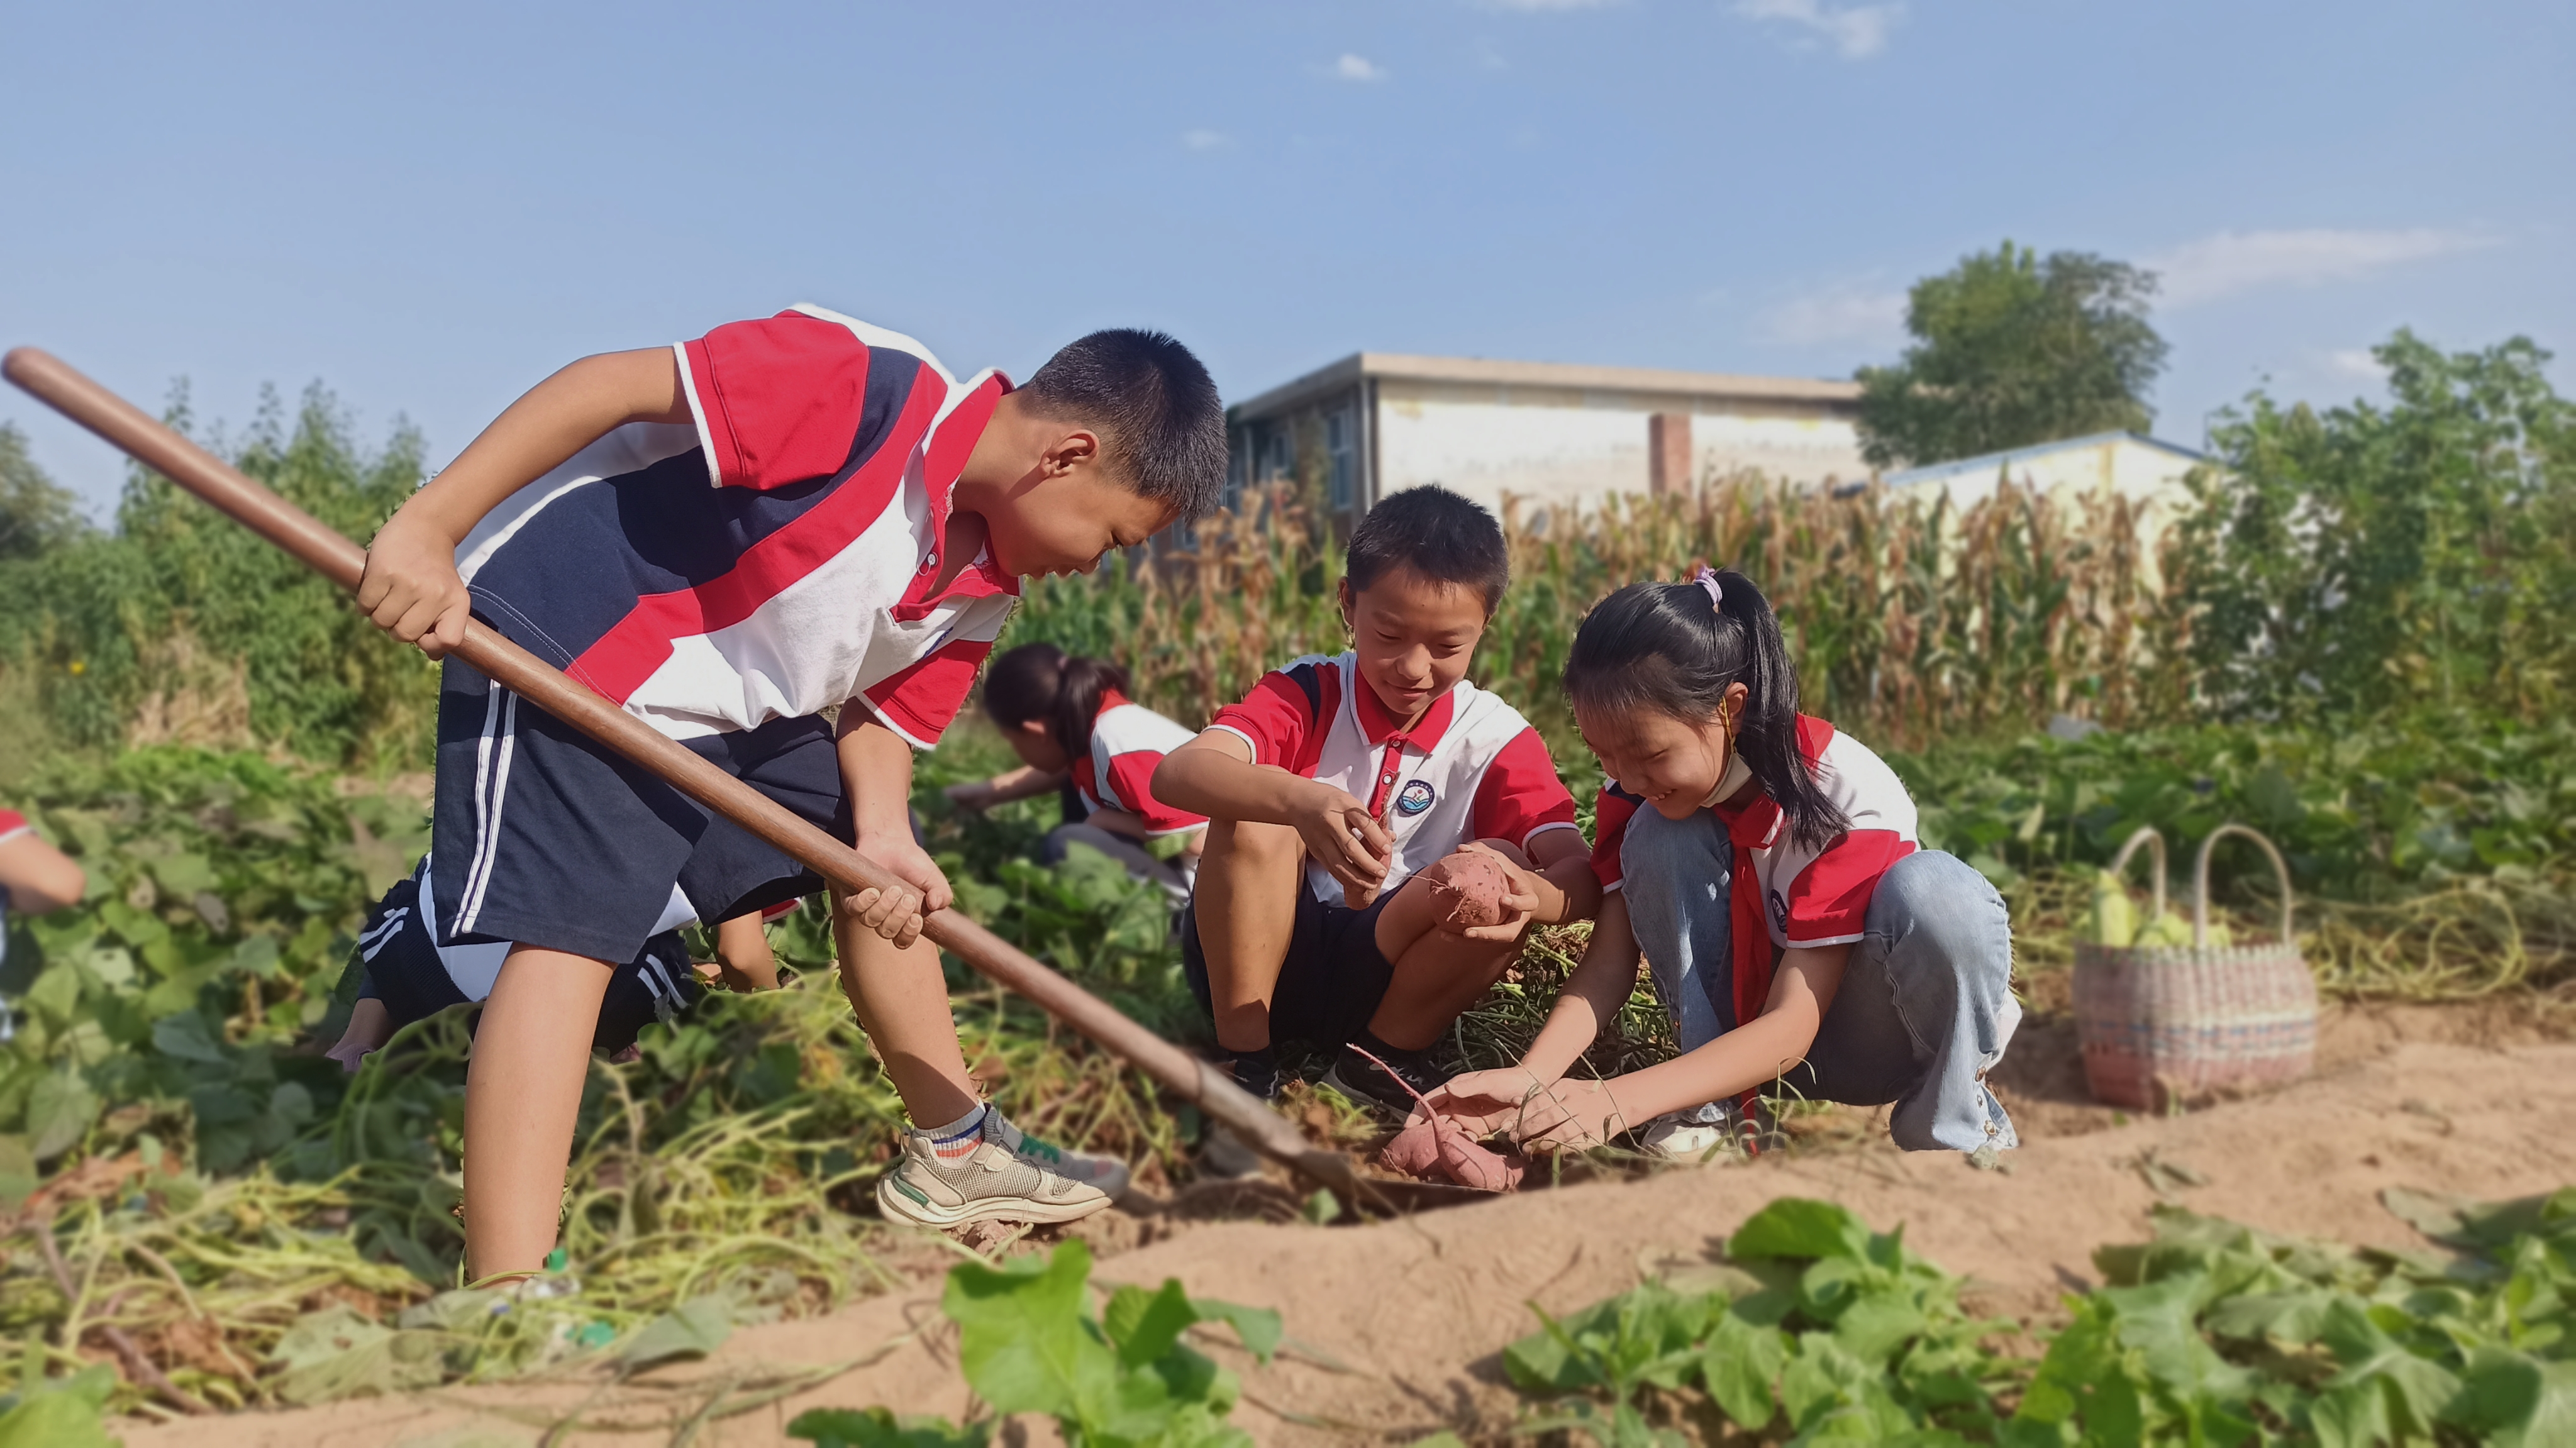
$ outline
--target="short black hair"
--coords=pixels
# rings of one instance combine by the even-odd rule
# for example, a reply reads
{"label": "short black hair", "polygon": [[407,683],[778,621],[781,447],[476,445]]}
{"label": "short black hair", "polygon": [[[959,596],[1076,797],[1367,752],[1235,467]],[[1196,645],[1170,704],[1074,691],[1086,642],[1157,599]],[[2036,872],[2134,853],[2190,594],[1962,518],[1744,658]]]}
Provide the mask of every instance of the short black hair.
{"label": "short black hair", "polygon": [[1094,426],[1102,433],[1104,465],[1141,496],[1169,501],[1182,519],[1196,519],[1213,511],[1221,495],[1228,463],[1224,410],[1215,385],[1201,362],[1179,341],[1157,330],[1111,329],[1093,332],[1056,352],[1018,391],[1025,404],[1045,417]]}
{"label": "short black hair", "polygon": [[1347,546],[1346,575],[1354,592],[1367,589],[1393,568],[1408,568],[1429,580],[1480,591],[1488,616],[1494,611],[1509,581],[1510,567],[1503,532],[1488,509],[1439,486],[1419,486],[1392,493],[1371,509],[1352,531]]}

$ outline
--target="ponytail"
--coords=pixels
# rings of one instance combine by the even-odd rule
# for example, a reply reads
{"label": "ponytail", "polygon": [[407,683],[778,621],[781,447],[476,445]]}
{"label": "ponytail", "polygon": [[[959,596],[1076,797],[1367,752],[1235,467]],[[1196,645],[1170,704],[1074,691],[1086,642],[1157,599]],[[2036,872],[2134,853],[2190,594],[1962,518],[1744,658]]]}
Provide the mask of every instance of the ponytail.
{"label": "ponytail", "polygon": [[1700,726],[1718,714],[1729,687],[1742,682],[1748,693],[1733,745],[1755,778],[1783,811],[1792,836],[1806,847],[1821,847],[1849,828],[1849,819],[1818,786],[1799,746],[1797,731],[1798,682],[1774,613],[1749,577],[1724,569],[1692,583],[1638,583],[1619,590],[1593,608],[1579,627],[1565,666],[1563,682],[1576,707],[1617,715],[1649,710]]}
{"label": "ponytail", "polygon": [[1089,752],[1093,725],[1103,696],[1129,688],[1125,671],[1107,660],[1069,655],[1053,644],[1036,643],[1013,648],[994,658],[983,685],[984,710],[995,723],[1009,730],[1037,720],[1069,759],[1078,759]]}

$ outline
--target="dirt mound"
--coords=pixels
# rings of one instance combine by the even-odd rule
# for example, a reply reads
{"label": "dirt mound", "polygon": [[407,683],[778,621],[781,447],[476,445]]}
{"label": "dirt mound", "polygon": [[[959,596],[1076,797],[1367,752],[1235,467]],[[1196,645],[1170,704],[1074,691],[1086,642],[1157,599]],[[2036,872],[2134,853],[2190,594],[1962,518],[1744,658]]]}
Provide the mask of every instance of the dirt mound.
{"label": "dirt mound", "polygon": [[[1528,1303],[1563,1312],[1625,1288],[1661,1264],[1704,1257],[1756,1208],[1782,1194],[1832,1197],[1878,1226],[1904,1222],[1910,1246],[1972,1281],[1985,1306],[2045,1317],[2063,1291],[2090,1285],[2095,1245],[2142,1238],[2160,1190],[2193,1208],[2277,1231],[2399,1246],[2422,1244],[2375,1199],[2389,1185],[2494,1198],[2576,1183],[2576,1045],[2496,1047],[2405,1038],[2423,1023],[2362,1013],[2328,1033],[2339,1045],[2317,1077],[2270,1097],[2064,1136],[2036,1135],[2003,1172],[1974,1172],[1950,1154],[1900,1154],[1878,1139],[1731,1168],[1677,1168],[1647,1179],[1536,1191],[1403,1221],[1333,1228],[1236,1221],[1183,1228],[1115,1213],[1084,1233],[1103,1248],[1147,1242],[1101,1261],[1100,1280],[1150,1284],[1175,1275],[1196,1293],[1280,1309],[1293,1347],[1267,1370],[1219,1347],[1245,1375],[1248,1401],[1235,1417],[1264,1444],[1315,1444],[1416,1436],[1446,1425],[1471,1435],[1507,1426],[1519,1406],[1498,1380],[1497,1350],[1534,1326]],[[713,1358],[604,1395],[598,1381],[465,1389],[339,1404],[325,1409],[123,1429],[132,1448],[225,1448],[252,1444],[469,1448],[536,1441],[548,1422],[586,1400],[667,1435],[713,1403],[696,1444],[782,1444],[784,1423],[806,1406],[887,1404],[901,1411],[960,1413],[967,1404],[936,1306],[938,1278],[927,1275],[902,1290],[823,1319],[743,1330]],[[864,1361],[828,1382],[729,1417],[802,1364],[834,1364]],[[572,1432],[555,1443],[657,1442],[627,1434]]]}

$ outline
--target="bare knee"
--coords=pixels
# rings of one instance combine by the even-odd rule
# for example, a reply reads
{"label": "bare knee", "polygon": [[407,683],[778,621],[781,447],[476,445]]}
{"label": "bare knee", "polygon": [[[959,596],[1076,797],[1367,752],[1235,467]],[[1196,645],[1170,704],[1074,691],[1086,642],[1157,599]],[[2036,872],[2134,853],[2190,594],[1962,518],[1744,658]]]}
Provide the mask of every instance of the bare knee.
{"label": "bare knee", "polygon": [[1292,826],[1250,821],[1213,820],[1208,824],[1202,856],[1202,869],[1232,861],[1255,866],[1275,866],[1301,861],[1304,842]]}

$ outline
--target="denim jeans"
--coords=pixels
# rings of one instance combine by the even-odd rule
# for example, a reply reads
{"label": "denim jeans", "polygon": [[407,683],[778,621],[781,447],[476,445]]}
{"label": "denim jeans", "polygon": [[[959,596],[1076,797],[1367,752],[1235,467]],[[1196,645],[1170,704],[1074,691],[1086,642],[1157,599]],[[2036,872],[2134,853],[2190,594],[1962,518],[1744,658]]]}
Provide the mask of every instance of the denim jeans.
{"label": "denim jeans", "polygon": [[[1861,1105],[1895,1104],[1891,1135],[1905,1150],[2011,1148],[2018,1140],[2007,1112],[1984,1083],[2019,1022],[2020,1008],[2010,993],[2010,931],[2005,905],[1986,878],[1948,853],[1920,851],[1896,862],[1878,881],[1866,913],[1863,938],[1853,945],[1837,992],[1804,1062],[1781,1079],[1786,1089],[1806,1097]],[[1682,1050],[1693,1050],[1734,1028],[1729,890],[1734,850],[1718,821],[1704,810],[1678,823],[1642,808],[1627,827],[1621,850],[1625,895],[1631,922]],[[1714,1102],[1691,1115],[1714,1122],[1722,1109]]]}

